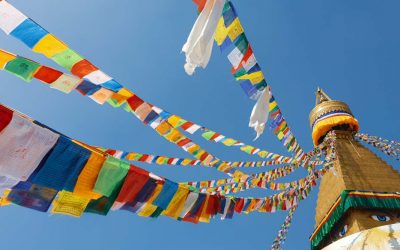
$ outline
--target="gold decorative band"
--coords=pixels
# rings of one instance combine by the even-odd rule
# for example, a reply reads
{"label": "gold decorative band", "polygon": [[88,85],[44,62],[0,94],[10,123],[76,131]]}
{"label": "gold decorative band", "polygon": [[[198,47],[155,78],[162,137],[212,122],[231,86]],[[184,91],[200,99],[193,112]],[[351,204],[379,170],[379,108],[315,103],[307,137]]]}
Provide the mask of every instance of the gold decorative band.
{"label": "gold decorative band", "polygon": [[324,115],[331,112],[338,111],[342,111],[348,113],[353,116],[353,115],[349,107],[346,103],[339,101],[326,101],[319,104],[311,111],[309,116],[310,126],[311,127],[314,122],[319,118]]}

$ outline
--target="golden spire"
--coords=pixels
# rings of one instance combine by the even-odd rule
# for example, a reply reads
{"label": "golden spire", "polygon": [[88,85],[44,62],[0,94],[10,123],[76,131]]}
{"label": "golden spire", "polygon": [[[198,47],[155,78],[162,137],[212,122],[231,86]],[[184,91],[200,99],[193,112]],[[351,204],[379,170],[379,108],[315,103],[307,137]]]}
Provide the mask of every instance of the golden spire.
{"label": "golden spire", "polygon": [[314,144],[317,145],[321,142],[324,136],[331,130],[344,130],[348,131],[357,132],[359,128],[358,121],[354,117],[350,109],[346,103],[340,101],[332,100],[322,89],[318,88],[316,94],[316,103],[314,108],[310,113],[309,119],[312,130],[312,136]]}
{"label": "golden spire", "polygon": [[316,106],[321,103],[327,101],[332,101],[332,100],[322,89],[318,87],[317,89],[316,96],[316,101],[315,106]]}

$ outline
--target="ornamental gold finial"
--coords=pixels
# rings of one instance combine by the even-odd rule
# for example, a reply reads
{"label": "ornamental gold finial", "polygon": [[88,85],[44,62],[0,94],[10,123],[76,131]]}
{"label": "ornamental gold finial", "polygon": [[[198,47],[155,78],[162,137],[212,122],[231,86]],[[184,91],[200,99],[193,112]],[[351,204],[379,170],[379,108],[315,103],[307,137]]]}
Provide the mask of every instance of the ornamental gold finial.
{"label": "ornamental gold finial", "polygon": [[314,109],[310,113],[309,119],[312,130],[312,136],[314,145],[318,145],[326,134],[332,130],[344,130],[348,131],[357,132],[359,128],[358,121],[354,117],[349,107],[346,103],[340,101],[332,100],[323,90],[318,87],[316,94],[316,101]]}

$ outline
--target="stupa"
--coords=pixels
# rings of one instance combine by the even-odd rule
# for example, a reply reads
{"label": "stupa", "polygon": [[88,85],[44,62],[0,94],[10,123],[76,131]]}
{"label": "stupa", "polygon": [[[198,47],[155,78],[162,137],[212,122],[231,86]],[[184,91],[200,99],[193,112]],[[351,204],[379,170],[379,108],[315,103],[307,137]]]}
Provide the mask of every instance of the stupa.
{"label": "stupa", "polygon": [[354,136],[359,128],[359,124],[353,115],[348,105],[344,102],[333,100],[322,90],[318,88],[315,107],[310,114],[310,125],[312,129],[312,138],[315,145],[319,144],[327,133],[334,130],[336,138],[336,149],[337,159],[334,165],[334,169],[325,175],[321,180],[316,208],[315,227],[310,239],[312,249],[396,249],[400,249],[400,173],[393,168],[367,148],[357,142]]}

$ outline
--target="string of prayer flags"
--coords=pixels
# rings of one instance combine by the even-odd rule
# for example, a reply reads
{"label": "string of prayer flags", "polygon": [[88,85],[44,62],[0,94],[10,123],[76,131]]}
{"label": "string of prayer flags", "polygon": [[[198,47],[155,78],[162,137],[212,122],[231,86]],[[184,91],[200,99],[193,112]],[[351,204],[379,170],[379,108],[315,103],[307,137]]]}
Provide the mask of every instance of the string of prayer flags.
{"label": "string of prayer flags", "polygon": [[192,182],[183,183],[183,184],[194,187],[199,188],[200,192],[207,193],[225,195],[232,193],[235,193],[247,190],[256,187],[264,189],[269,189],[277,191],[283,191],[295,188],[304,188],[307,182],[314,182],[313,185],[316,185],[316,181],[323,177],[326,172],[331,169],[333,162],[331,161],[325,163],[323,168],[310,173],[307,177],[292,182],[282,183],[277,183],[272,181],[286,176],[294,171],[297,167],[293,166],[289,166],[271,171],[255,174],[248,178],[243,180],[234,179],[224,179],[208,181]]}
{"label": "string of prayer flags", "polygon": [[268,117],[268,105],[270,97],[270,90],[263,74],[254,54],[251,46],[245,34],[233,4],[229,1],[227,1],[224,8],[222,17],[220,19],[217,30],[215,34],[215,41],[220,47],[222,51],[227,49],[229,47],[233,47],[232,51],[228,53],[228,59],[232,65],[232,69],[231,71],[236,80],[240,81],[240,85],[242,89],[249,98],[257,101],[251,113],[249,124],[249,126],[255,130],[256,134],[255,140],[263,133]]}
{"label": "string of prayer flags", "polygon": [[[150,164],[164,165],[187,166],[204,166],[205,163],[199,160],[192,159],[188,158],[180,158],[148,154],[144,154],[135,152],[127,152],[119,150],[102,148],[96,147],[100,150],[116,158],[125,160],[130,161],[142,162]],[[228,166],[233,167],[244,167],[248,168],[252,167],[262,167],[283,164],[297,164],[297,159],[281,156],[280,156],[274,160],[266,161],[224,161]],[[308,163],[315,166],[317,165],[321,165],[324,163],[321,161],[315,161],[313,160]],[[307,153],[310,158],[312,152]]]}
{"label": "string of prayer flags", "polygon": [[279,231],[277,236],[274,240],[272,245],[270,249],[273,250],[277,250],[282,249],[282,246],[284,243],[285,242],[289,227],[291,226],[291,224],[293,217],[294,213],[298,206],[297,205],[292,207],[291,207],[287,216]]}
{"label": "string of prayer flags", "polygon": [[[269,189],[278,191],[286,190],[291,188],[300,187],[304,187],[310,177],[311,176],[307,176],[307,177],[290,182],[283,183],[279,183],[271,182],[269,188]],[[331,162],[327,163],[326,163],[323,168],[319,169],[321,170],[314,171],[313,176],[315,176],[317,180],[321,178],[332,166],[333,163]]]}
{"label": "string of prayer flags", "polygon": [[287,175],[294,171],[299,166],[293,165],[285,166],[273,169],[269,171],[248,175],[250,176],[244,176],[241,178],[236,177],[232,178],[227,178],[216,180],[199,181],[191,182],[183,182],[182,184],[197,188],[208,188],[219,187],[227,184],[238,183],[242,183],[249,182],[255,179],[256,183],[261,180],[269,181],[273,179],[279,178]]}
{"label": "string of prayer flags", "polygon": [[[248,39],[245,34],[235,8],[231,1],[226,1],[223,11],[214,34],[214,38],[221,51],[225,51],[229,48],[233,48],[228,54],[228,59],[232,65],[232,73],[236,80],[240,81],[240,86],[249,98],[257,101],[252,111],[249,124],[256,132],[256,140],[263,132],[268,118],[268,114],[272,112],[282,114],[271,93],[271,90],[266,81],[263,73],[258,63]],[[293,149],[299,156],[302,151],[293,134],[287,125],[286,120],[280,115],[280,123],[275,118],[272,123],[280,128],[286,127],[281,133],[275,133],[280,141],[284,138],[283,143],[290,153]],[[271,111],[271,103],[268,108],[268,102],[275,102],[274,108]],[[275,117],[271,113],[270,118]]]}
{"label": "string of prayer flags", "polygon": [[393,140],[389,140],[381,137],[368,135],[369,134],[360,133],[355,134],[358,136],[364,137],[368,137],[387,143],[392,145],[397,148],[396,149],[397,151],[400,146],[400,142],[395,141]]}
{"label": "string of prayer flags", "polygon": [[396,160],[400,161],[400,148],[398,145],[398,143],[394,141],[390,141],[376,136],[371,136],[367,134],[357,133],[354,137],[360,141],[366,142],[367,144],[371,145],[386,154],[396,159]]}
{"label": "string of prayer flags", "polygon": [[269,112],[271,120],[270,127],[273,132],[277,137],[282,142],[289,152],[294,152],[296,156],[300,156],[304,154],[304,153],[292,132],[289,127],[274,97],[272,95],[269,105]]}

